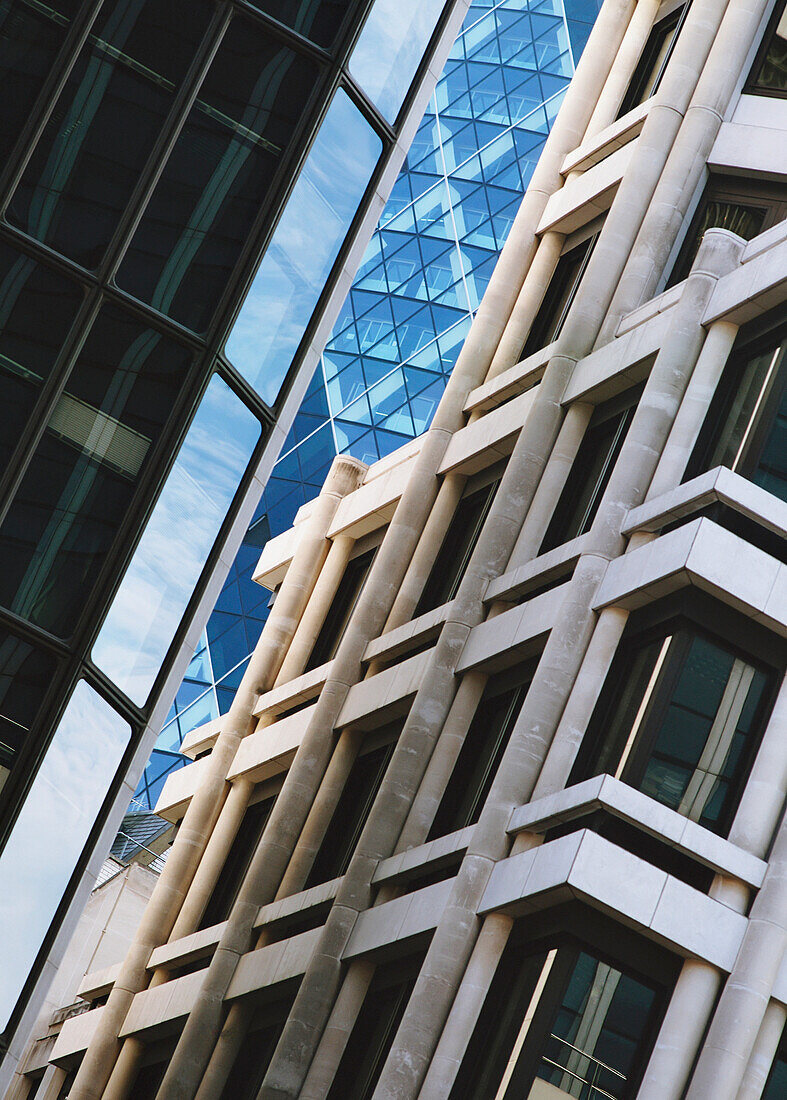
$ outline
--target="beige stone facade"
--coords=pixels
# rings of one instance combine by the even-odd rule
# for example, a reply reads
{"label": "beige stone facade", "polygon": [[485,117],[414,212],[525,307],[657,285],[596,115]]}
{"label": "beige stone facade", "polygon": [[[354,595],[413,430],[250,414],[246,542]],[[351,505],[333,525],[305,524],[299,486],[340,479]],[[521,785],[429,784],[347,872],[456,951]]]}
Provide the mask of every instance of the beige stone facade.
{"label": "beige stone facade", "polygon": [[[65,1023],[52,1051],[48,1090],[35,1100],[280,1100],[492,1100],[612,1097],[616,1100],[773,1100],[787,1071],[787,831],[782,823],[787,782],[787,571],[784,534],[787,527],[787,228],[778,188],[787,178],[787,98],[776,88],[784,17],[766,0],[694,0],[685,10],[667,0],[606,0],[430,431],[372,467],[339,456],[319,498],[301,509],[293,529],[266,545],[256,578],[276,593],[271,615],[228,715],[192,733],[183,749],[195,762],[169,777],[157,811],[179,825],[178,837],[124,963],[87,978],[79,995],[105,1003]],[[24,1100],[32,1084],[20,1076],[8,1096]]]}

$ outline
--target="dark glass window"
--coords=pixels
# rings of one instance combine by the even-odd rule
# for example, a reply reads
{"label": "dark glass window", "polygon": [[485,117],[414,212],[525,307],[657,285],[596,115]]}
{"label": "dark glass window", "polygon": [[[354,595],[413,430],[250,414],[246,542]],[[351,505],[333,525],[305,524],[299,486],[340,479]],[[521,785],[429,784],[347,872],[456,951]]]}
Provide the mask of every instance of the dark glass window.
{"label": "dark glass window", "polygon": [[787,500],[787,339],[767,341],[759,350],[743,351],[730,362],[710,408],[686,476],[691,478],[701,471],[720,465],[729,467],[781,499]]}
{"label": "dark glass window", "polygon": [[630,393],[596,408],[586,431],[540,549],[541,554],[589,531],[625,440],[627,432],[634,415],[641,390],[637,388],[636,394]]}
{"label": "dark glass window", "polygon": [[376,743],[366,751],[361,750],[354,763],[316,856],[306,884],[310,887],[340,876],[346,871],[381,784],[402,726],[400,719],[374,735],[366,735]]}
{"label": "dark glass window", "polygon": [[82,300],[80,288],[5,244],[0,242],[0,470],[5,469],[15,447],[25,435],[28,418],[39,395],[42,383],[48,378]]}
{"label": "dark glass window", "polygon": [[3,91],[3,109],[0,121],[0,163],[5,163],[29,116],[32,107],[63,43],[80,0],[49,0],[48,4],[34,4],[26,0],[1,0],[0,5],[0,69]]}
{"label": "dark glass window", "polygon": [[56,669],[56,663],[53,657],[12,635],[4,630],[0,630],[0,793],[16,759],[24,746]]}
{"label": "dark glass window", "polygon": [[319,667],[334,656],[362,591],[376,552],[376,547],[350,560],[329,609],[306,666],[306,671]]}
{"label": "dark glass window", "polygon": [[429,833],[430,840],[475,823],[479,817],[511,735],[532,677],[532,667],[528,666],[495,677],[488,682],[458,756]]}
{"label": "dark glass window", "polygon": [[118,274],[119,285],[195,331],[204,331],[219,300],[301,118],[319,73],[315,62],[298,56],[252,22],[237,18],[230,25],[151,198]]}
{"label": "dark glass window", "polygon": [[689,6],[688,3],[657,22],[653,28],[643,51],[618,113],[619,118],[652,96],[657,91],[674,48]]}
{"label": "dark glass window", "polygon": [[762,1096],[760,1100],[782,1100],[787,1094],[787,1029],[782,1035]]}
{"label": "dark glass window", "polygon": [[105,6],[71,73],[23,175],[6,215],[13,224],[88,268],[98,266],[147,159],[210,18],[212,6],[207,0],[122,0]]}
{"label": "dark glass window", "polygon": [[171,410],[191,363],[191,352],[148,329],[116,307],[105,307],[95,323],[57,404],[0,530],[0,601],[37,625],[64,636],[72,631],[132,500],[140,474]]}
{"label": "dark glass window", "polygon": [[784,0],[780,0],[777,5],[754,64],[746,91],[770,95],[787,96],[787,8]]}
{"label": "dark glass window", "polygon": [[762,184],[752,181],[748,183],[738,180],[711,179],[705,190],[689,229],[668,283],[671,287],[688,276],[705,231],[710,228],[724,228],[746,240],[750,240],[783,219],[787,211],[784,189],[781,185]]}
{"label": "dark glass window", "polygon": [[[655,984],[627,966],[609,962],[570,940],[540,951],[533,948],[515,930],[502,957],[450,1096],[451,1100],[479,1097],[521,1100],[525,1097],[570,1096],[585,1100],[633,1100],[653,1038],[663,1001]],[[536,1081],[545,1082],[553,1088],[538,1087]]]}
{"label": "dark glass window", "polygon": [[155,1095],[162,1081],[171,1056],[149,1062],[140,1069],[133,1085],[127,1095],[129,1100],[148,1100]]}
{"label": "dark glass window", "polygon": [[237,896],[274,804],[275,796],[256,802],[247,809],[215,885],[200,922],[200,928],[207,928],[227,919]]}
{"label": "dark glass window", "polygon": [[221,1100],[256,1100],[269,1064],[288,1017],[293,997],[259,1007],[255,1015],[252,1025],[243,1040],[230,1073],[221,1094]]}
{"label": "dark glass window", "polygon": [[469,493],[460,500],[434,563],[415,612],[416,617],[453,599],[456,594],[480,535],[483,524],[491,507],[499,483],[499,479]]}
{"label": "dark glass window", "polygon": [[331,44],[351,4],[351,0],[249,0],[254,6],[295,30],[300,34],[323,46],[327,46]]}
{"label": "dark glass window", "polygon": [[415,984],[422,960],[421,954],[413,959],[399,959],[377,967],[328,1094],[328,1100],[370,1100]]}
{"label": "dark glass window", "polygon": [[668,634],[663,629],[642,640],[622,644],[592,718],[570,782],[603,773],[611,774],[714,832],[724,834],[729,827],[763,730],[773,682],[773,672],[738,655],[731,647],[688,626],[680,626]]}
{"label": "dark glass window", "polygon": [[520,356],[525,358],[551,343],[556,339],[562,328],[593,250],[598,234],[597,233],[561,255],[541,304],[532,324],[527,340]]}

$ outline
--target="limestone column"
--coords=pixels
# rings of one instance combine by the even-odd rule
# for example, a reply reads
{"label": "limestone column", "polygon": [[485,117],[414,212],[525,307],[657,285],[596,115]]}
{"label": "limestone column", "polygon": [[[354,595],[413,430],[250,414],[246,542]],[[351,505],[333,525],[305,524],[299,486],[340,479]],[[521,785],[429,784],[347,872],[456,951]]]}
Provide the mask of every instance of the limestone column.
{"label": "limestone column", "polygon": [[[621,318],[654,295],[679,233],[684,224],[689,205],[706,171],[707,160],[738,83],[739,76],[769,7],[769,0],[730,0],[698,81],[687,112],[640,230],[613,300],[600,337],[602,343],[611,338]],[[693,13],[692,7],[665,75],[665,81],[674,67]]]}
{"label": "limestone column", "polygon": [[622,43],[589,123],[584,139],[590,138],[604,129],[615,121],[622,102],[656,19],[660,6],[660,0],[638,0],[637,4]]}
{"label": "limestone column", "polygon": [[299,1100],[325,1100],[349,1039],[375,971],[375,965],[365,960],[359,960],[351,965],[346,975],[300,1093]]}
{"label": "limestone column", "polygon": [[760,1100],[777,1052],[787,1020],[787,1008],[779,1002],[771,1001],[766,1010],[736,1100]]}
{"label": "limestone column", "polygon": [[[115,983],[70,1092],[70,1100],[98,1100],[110,1076],[121,1046],[117,1037],[134,996],[148,984],[147,965],[153,950],[167,940],[227,793],[226,775],[242,737],[254,727],[253,709],[259,694],[272,684],[327,551],[326,532],[341,497],[356,487],[366,467],[353,459],[340,456],[334,462],[323,489],[302,532],[295,554],[259,643],[251,659],[209,759],[207,773],[193,797]],[[130,1088],[133,1073],[126,1078]]]}
{"label": "limestone column", "polygon": [[761,859],[765,859],[775,830],[784,810],[785,792],[787,788],[787,677],[782,684],[729,833],[730,841]]}

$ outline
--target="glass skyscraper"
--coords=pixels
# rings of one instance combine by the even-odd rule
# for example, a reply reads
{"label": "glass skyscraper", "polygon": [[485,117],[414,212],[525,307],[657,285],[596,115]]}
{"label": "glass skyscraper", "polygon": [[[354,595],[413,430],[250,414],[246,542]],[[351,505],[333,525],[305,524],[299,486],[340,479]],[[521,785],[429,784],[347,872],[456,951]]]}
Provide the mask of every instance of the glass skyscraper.
{"label": "glass skyscraper", "polygon": [[0,1088],[59,951],[68,921],[89,888],[118,824],[306,386],[305,367],[337,309],[403,157],[402,146],[420,115],[436,49],[441,63],[462,16],[450,0],[0,0],[0,453],[0,927],[5,951],[0,976]]}
{"label": "glass skyscraper", "polygon": [[600,6],[600,0],[473,0],[373,237],[228,578],[216,604],[137,793],[139,808],[152,808],[166,776],[184,762],[177,750],[185,733],[227,710],[266,616],[269,593],[252,582],[251,574],[267,538],[289,528],[299,507],[318,493],[335,453],[345,452],[371,463],[427,429]]}

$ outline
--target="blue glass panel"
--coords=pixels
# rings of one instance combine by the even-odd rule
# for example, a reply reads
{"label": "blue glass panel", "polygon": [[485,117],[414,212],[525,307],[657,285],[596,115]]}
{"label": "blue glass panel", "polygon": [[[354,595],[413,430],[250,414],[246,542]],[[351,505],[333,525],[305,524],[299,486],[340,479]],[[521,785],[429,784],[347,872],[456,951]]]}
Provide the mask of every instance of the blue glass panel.
{"label": "blue glass panel", "polygon": [[218,376],[213,376],[93,648],[92,659],[135,703],[143,704],[153,684],[261,433],[259,422]]}
{"label": "blue glass panel", "polygon": [[444,5],[444,0],[376,0],[350,58],[349,66],[351,74],[388,121],[394,122],[432,35]]}
{"label": "blue glass panel", "polygon": [[0,968],[0,1032],[4,1029],[74,870],[131,736],[131,727],[83,681],[77,684],[0,858],[0,938],[3,945],[3,964]]}
{"label": "blue glass panel", "polygon": [[338,90],[323,122],[228,339],[225,350],[231,361],[270,405],[275,400],[383,148],[380,140],[342,89]]}

